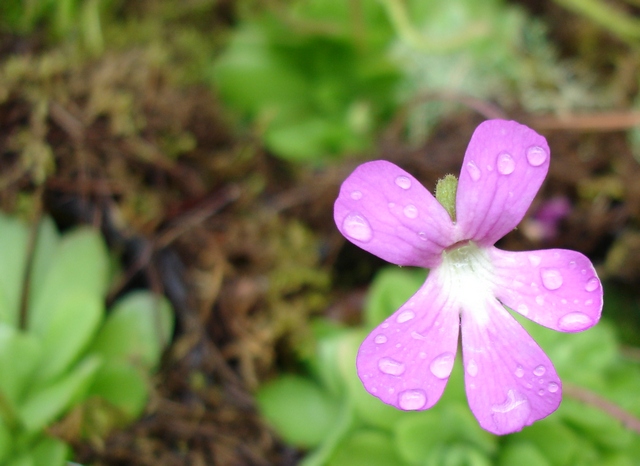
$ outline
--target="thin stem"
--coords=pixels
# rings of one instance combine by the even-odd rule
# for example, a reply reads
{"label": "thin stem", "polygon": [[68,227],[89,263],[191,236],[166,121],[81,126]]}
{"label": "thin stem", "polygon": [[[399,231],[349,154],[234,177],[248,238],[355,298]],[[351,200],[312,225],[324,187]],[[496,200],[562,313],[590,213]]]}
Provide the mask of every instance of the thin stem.
{"label": "thin stem", "polygon": [[564,394],[576,400],[595,407],[621,422],[627,428],[640,434],[640,419],[599,395],[585,388],[570,384],[564,383],[563,388]]}

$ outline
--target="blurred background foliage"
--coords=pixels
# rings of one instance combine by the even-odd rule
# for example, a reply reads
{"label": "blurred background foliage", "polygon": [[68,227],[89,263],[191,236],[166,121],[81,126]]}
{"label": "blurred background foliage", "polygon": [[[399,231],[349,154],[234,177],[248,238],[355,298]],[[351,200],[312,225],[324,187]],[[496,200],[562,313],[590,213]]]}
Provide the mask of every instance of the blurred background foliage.
{"label": "blurred background foliage", "polygon": [[[611,406],[638,418],[640,303],[640,214],[639,7],[637,0],[237,0],[6,0],[0,3],[0,207],[22,219],[2,219],[0,236],[15,230],[9,245],[25,244],[38,219],[49,213],[60,229],[87,223],[100,228],[109,249],[79,259],[124,270],[92,297],[106,310],[102,330],[85,331],[86,344],[77,346],[53,383],[69,380],[83,356],[101,359],[56,400],[41,398],[52,409],[28,432],[18,425],[0,424],[0,458],[13,458],[21,465],[39,465],[48,454],[64,461],[70,443],[85,464],[132,464],[152,459],[166,464],[282,464],[525,464],[540,465],[589,464],[634,465],[640,460],[638,435],[622,427]],[[389,314],[425,277],[412,271],[380,270],[382,264],[346,245],[332,226],[331,210],[337,187],[359,161],[385,157],[413,171],[429,188],[444,174],[457,171],[466,140],[481,118],[508,117],[528,124],[548,136],[554,157],[548,180],[520,229],[505,239],[504,249],[563,247],[580,250],[593,259],[606,283],[605,320],[585,335],[559,335],[527,327],[549,353],[566,383],[566,398],[557,415],[500,440],[479,429],[466,406],[461,373],[455,371],[443,401],[427,413],[399,413],[366,394],[355,376],[354,353],[366,330]],[[142,287],[165,293],[172,303],[178,325],[175,334],[144,333],[153,308],[151,294],[127,300],[125,291]],[[153,346],[143,374],[123,363],[110,342],[116,333],[129,341],[140,340]],[[138,337],[105,323],[119,312],[143,313]],[[155,337],[164,340],[175,338],[154,388],[148,380],[161,359]],[[133,430],[109,436],[108,431],[140,415],[146,417]],[[31,340],[14,322],[3,333],[8,341]],[[8,246],[7,253],[24,266],[27,256]],[[16,397],[18,410],[41,386]],[[92,395],[120,406],[117,416]],[[7,281],[14,300],[21,284]],[[80,433],[78,419],[95,423]],[[132,390],[113,391],[124,379]],[[9,259],[0,281],[12,275]],[[58,238],[57,228],[49,223],[50,238]],[[100,243],[95,229],[84,233]],[[55,358],[55,350],[38,356]]]}

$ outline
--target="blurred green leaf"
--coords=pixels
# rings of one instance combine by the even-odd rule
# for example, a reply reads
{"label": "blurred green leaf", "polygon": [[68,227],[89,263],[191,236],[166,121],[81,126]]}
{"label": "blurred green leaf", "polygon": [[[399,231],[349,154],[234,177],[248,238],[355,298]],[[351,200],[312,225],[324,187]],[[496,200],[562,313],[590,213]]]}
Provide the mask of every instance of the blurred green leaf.
{"label": "blurred green leaf", "polygon": [[35,432],[43,428],[55,419],[85,392],[92,380],[101,362],[99,358],[94,356],[86,358],[61,379],[46,387],[41,388],[27,398],[18,411],[25,428],[28,432]]}
{"label": "blurred green leaf", "polygon": [[313,447],[319,445],[328,434],[339,416],[339,402],[328,397],[318,385],[305,378],[292,375],[284,375],[262,386],[256,395],[257,402],[263,415],[282,437],[290,444],[302,447]]}
{"label": "blurred green leaf", "polygon": [[135,366],[148,371],[157,367],[164,349],[169,342],[173,333],[174,323],[174,315],[170,304],[165,298],[146,291],[136,291],[128,294],[114,304],[104,324],[97,335],[89,351],[98,354],[106,360],[125,361]]}
{"label": "blurred green leaf", "polygon": [[43,437],[33,449],[31,454],[34,466],[64,466],[68,457],[70,452],[70,448],[60,440],[49,437]]}
{"label": "blurred green leaf", "polygon": [[148,383],[144,376],[138,368],[132,366],[128,363],[116,360],[111,360],[104,363],[98,370],[91,386],[89,389],[88,396],[96,395],[101,397],[120,410],[131,420],[139,416],[145,408],[148,397]]}
{"label": "blurred green leaf", "polygon": [[370,287],[365,305],[364,314],[365,325],[372,328],[379,324],[402,306],[422,285],[426,279],[426,271],[423,269],[416,269],[392,267],[388,267],[381,270],[375,277]]}
{"label": "blurred green leaf", "polygon": [[347,437],[338,447],[334,455],[327,464],[327,466],[385,466],[396,465],[400,466],[406,464],[397,455],[392,440],[388,434],[372,430],[360,430]]}
{"label": "blurred green leaf", "polygon": [[50,315],[47,329],[40,328],[40,339],[45,356],[37,374],[39,382],[50,380],[64,373],[72,363],[76,361],[87,347],[95,335],[104,315],[104,307],[101,299],[97,296],[85,293],[81,288],[70,292],[53,303],[49,310]]}
{"label": "blurred green leaf", "polygon": [[0,213],[0,321],[17,327],[22,289],[27,257],[27,246],[29,235],[29,229],[19,220]]}
{"label": "blurred green leaf", "polygon": [[105,244],[97,232],[83,228],[65,235],[51,259],[51,263],[40,288],[32,290],[32,304],[29,310],[29,329],[39,336],[45,336],[56,317],[52,310],[64,312],[63,307],[59,304],[66,300],[69,295],[81,290],[88,296],[100,298],[106,293],[108,273],[108,258]]}
{"label": "blurred green leaf", "polygon": [[551,464],[541,450],[531,443],[525,442],[514,442],[506,445],[500,452],[498,464],[500,466],[510,466],[514,465],[523,466],[551,466]]}
{"label": "blurred green leaf", "polygon": [[42,356],[42,346],[33,336],[23,333],[8,325],[0,323],[0,374],[5,374],[0,380],[0,393],[11,410],[15,411],[25,392],[30,385],[32,376]]}

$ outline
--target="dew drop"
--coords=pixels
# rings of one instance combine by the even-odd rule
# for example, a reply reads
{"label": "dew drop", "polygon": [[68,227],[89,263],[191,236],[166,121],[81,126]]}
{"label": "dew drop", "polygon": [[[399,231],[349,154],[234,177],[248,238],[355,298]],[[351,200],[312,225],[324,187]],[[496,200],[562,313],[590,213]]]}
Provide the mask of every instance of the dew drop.
{"label": "dew drop", "polygon": [[550,382],[548,386],[548,391],[551,393],[556,393],[559,389],[559,385],[553,382]]}
{"label": "dew drop", "polygon": [[409,189],[411,185],[411,180],[406,176],[401,175],[401,176],[396,177],[395,182],[396,185],[405,190]]}
{"label": "dew drop", "polygon": [[539,296],[536,296],[535,300],[538,305],[543,306],[544,304],[544,297],[541,295],[537,295]]}
{"label": "dew drop", "polygon": [[386,336],[381,334],[379,334],[374,338],[374,342],[377,344],[383,344],[387,342],[388,340]]}
{"label": "dew drop", "polygon": [[426,395],[424,391],[419,389],[415,389],[411,390],[407,390],[400,393],[399,398],[399,406],[404,410],[418,410],[424,407],[427,401]]}
{"label": "dew drop", "polygon": [[526,152],[527,159],[532,166],[536,167],[542,165],[546,160],[548,156],[546,150],[538,146],[532,146],[527,149],[527,154]]}
{"label": "dew drop", "polygon": [[590,317],[583,313],[579,312],[572,312],[560,318],[558,322],[558,326],[561,330],[569,332],[581,331],[593,325],[593,321]]}
{"label": "dew drop", "polygon": [[519,304],[517,307],[517,311],[524,316],[527,316],[529,309],[525,304]]}
{"label": "dew drop", "polygon": [[342,225],[344,231],[347,236],[355,240],[366,242],[370,241],[372,239],[373,233],[368,221],[362,216],[354,213],[350,213],[345,218]]}
{"label": "dew drop", "polygon": [[498,155],[497,161],[496,163],[498,172],[504,175],[508,175],[512,173],[515,169],[515,162],[512,156],[509,153],[503,152]]}
{"label": "dew drop", "polygon": [[412,219],[417,217],[418,213],[417,209],[414,205],[410,204],[405,207],[403,211],[405,216]]}
{"label": "dew drop", "polygon": [[526,424],[531,413],[531,408],[526,397],[516,390],[510,389],[504,402],[500,404],[493,405],[492,408],[493,413],[492,418],[497,428],[498,432],[503,433],[509,433],[519,430]]}
{"label": "dew drop", "polygon": [[538,392],[539,397],[540,396],[543,396],[545,393],[544,389],[540,389]]}
{"label": "dew drop", "polygon": [[362,197],[362,192],[358,191],[352,191],[350,197],[354,200],[360,200]]}
{"label": "dew drop", "polygon": [[426,232],[422,232],[422,231],[418,233],[418,237],[423,241],[428,241],[428,236]]}
{"label": "dew drop", "polygon": [[575,269],[577,265],[578,264],[574,261],[570,261],[569,264],[570,269]]}
{"label": "dew drop", "polygon": [[466,368],[467,372],[470,376],[475,377],[478,373],[478,367],[476,363],[472,358],[467,365]]}
{"label": "dew drop", "polygon": [[432,361],[430,365],[430,370],[433,375],[440,379],[446,379],[451,373],[454,363],[454,354],[450,352],[446,352],[441,354]]}
{"label": "dew drop", "polygon": [[470,176],[473,181],[477,181],[481,178],[481,174],[480,170],[473,161],[471,161],[467,163],[466,168]]}
{"label": "dew drop", "polygon": [[521,378],[524,376],[524,369],[520,366],[518,366],[515,371],[515,373],[516,377]]}
{"label": "dew drop", "polygon": [[590,300],[587,300],[584,302],[585,306],[589,306],[593,304],[593,300],[592,299],[588,299]]}
{"label": "dew drop", "polygon": [[592,278],[588,280],[585,286],[585,290],[588,292],[592,292],[596,290],[599,286],[599,281],[596,277],[592,277]]}
{"label": "dew drop", "polygon": [[420,352],[419,355],[420,359],[426,359],[427,355],[425,352]]}
{"label": "dew drop", "polygon": [[385,357],[380,359],[378,363],[378,367],[380,371],[386,374],[398,376],[405,372],[405,365],[402,363],[391,358]]}
{"label": "dew drop", "polygon": [[541,262],[541,257],[533,254],[530,254],[528,257],[530,263],[533,267],[537,267]]}
{"label": "dew drop", "polygon": [[411,320],[415,317],[415,313],[410,310],[409,310],[401,312],[397,317],[396,320],[399,323],[404,323]]}
{"label": "dew drop", "polygon": [[539,377],[544,375],[546,371],[546,368],[542,365],[540,365],[536,367],[533,372],[534,374],[535,375]]}
{"label": "dew drop", "polygon": [[548,290],[557,290],[562,286],[563,282],[563,278],[561,274],[558,270],[554,269],[545,269],[541,271],[541,276],[543,284]]}

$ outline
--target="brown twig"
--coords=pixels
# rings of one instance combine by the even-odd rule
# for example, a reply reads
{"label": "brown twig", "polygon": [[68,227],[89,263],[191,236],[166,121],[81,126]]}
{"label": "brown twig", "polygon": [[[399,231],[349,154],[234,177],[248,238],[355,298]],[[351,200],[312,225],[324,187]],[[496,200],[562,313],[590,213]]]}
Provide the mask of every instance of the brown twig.
{"label": "brown twig", "polygon": [[640,434],[640,419],[599,395],[585,388],[570,384],[564,383],[563,388],[564,394],[576,400],[592,406],[608,414],[622,423],[627,428]]}
{"label": "brown twig", "polygon": [[640,112],[626,111],[628,112],[607,112],[583,114],[549,115],[534,116],[526,120],[527,124],[536,129],[546,131],[556,130],[571,131],[585,131],[610,132],[627,130],[636,127],[640,127]]}

